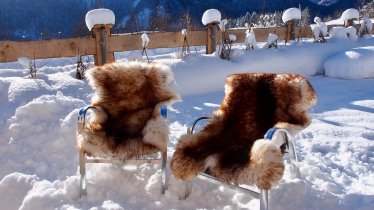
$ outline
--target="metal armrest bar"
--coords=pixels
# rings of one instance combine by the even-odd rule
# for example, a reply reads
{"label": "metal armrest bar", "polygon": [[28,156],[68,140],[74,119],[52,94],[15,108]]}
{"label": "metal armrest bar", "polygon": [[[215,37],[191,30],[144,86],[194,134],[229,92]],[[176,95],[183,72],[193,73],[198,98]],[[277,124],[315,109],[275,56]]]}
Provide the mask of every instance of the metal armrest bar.
{"label": "metal armrest bar", "polygon": [[89,109],[93,109],[97,111],[99,110],[96,107],[92,106],[88,106],[88,107],[80,109],[78,119],[78,121],[83,123],[83,125],[85,124],[86,120],[86,114]]}
{"label": "metal armrest bar", "polygon": [[204,117],[200,117],[192,121],[188,124],[188,128],[187,132],[191,134],[192,134],[197,123],[201,120],[211,119],[209,118],[211,117],[202,116]]}
{"label": "metal armrest bar", "polygon": [[[277,145],[281,147],[284,145],[286,146],[285,151],[287,153],[288,153],[287,161],[291,166],[291,173],[294,177],[299,178],[301,178],[301,174],[299,169],[297,165],[298,161],[295,148],[294,145],[293,140],[290,134],[286,129],[280,128],[272,128],[268,130],[269,131],[265,134],[265,138],[270,140]],[[277,134],[279,134],[283,135],[281,139],[278,138]]]}

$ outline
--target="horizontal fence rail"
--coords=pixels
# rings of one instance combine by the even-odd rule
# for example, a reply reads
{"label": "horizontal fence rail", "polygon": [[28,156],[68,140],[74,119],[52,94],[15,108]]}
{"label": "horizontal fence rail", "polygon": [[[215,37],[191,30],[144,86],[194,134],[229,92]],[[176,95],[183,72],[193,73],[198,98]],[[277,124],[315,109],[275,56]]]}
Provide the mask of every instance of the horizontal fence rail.
{"label": "horizontal fence rail", "polygon": [[[0,63],[17,61],[18,58],[26,56],[31,59],[59,58],[62,57],[74,57],[80,55],[97,55],[97,40],[92,37],[87,37],[85,38],[76,38],[60,39],[29,41],[0,41]],[[142,50],[142,45],[141,34],[127,34],[123,35],[112,35],[108,37],[107,42],[108,53],[136,50]],[[147,49],[164,48],[174,48],[183,46],[184,36],[181,32],[151,32],[147,34],[150,40]],[[266,42],[269,34],[270,33],[276,34],[280,40],[285,40],[287,37],[287,27],[273,27],[271,28],[253,28],[258,42]],[[190,46],[206,46],[208,42],[207,39],[207,31],[190,31],[188,34],[188,41]],[[305,26],[301,27],[296,27],[296,38],[312,38],[313,36],[310,26]],[[246,29],[228,29],[225,34],[232,34],[236,35],[236,41],[233,43],[243,43],[245,39],[245,33]],[[219,30],[217,34],[216,44],[219,44],[221,34]],[[355,26],[359,28],[360,24]]]}

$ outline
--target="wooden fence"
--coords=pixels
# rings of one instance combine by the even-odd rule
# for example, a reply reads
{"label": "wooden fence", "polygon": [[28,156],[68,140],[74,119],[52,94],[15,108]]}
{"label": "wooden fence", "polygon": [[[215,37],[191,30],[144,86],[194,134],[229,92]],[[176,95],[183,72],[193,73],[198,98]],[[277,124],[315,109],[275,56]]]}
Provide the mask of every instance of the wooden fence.
{"label": "wooden fence", "polygon": [[[0,63],[17,61],[18,58],[25,56],[31,59],[40,59],[66,57],[74,57],[80,55],[95,55],[95,64],[101,64],[96,62],[96,56],[98,56],[98,46],[101,41],[94,37],[44,40],[32,41],[0,41]],[[115,35],[110,35],[109,31],[106,45],[108,54],[125,51],[136,50],[142,50],[142,45],[141,34]],[[152,32],[147,34],[150,40],[147,49],[162,48],[174,48],[183,46],[184,36],[181,32]],[[285,40],[287,37],[287,27],[274,27],[272,28],[254,28],[257,41],[262,42],[266,41],[269,33],[277,34],[280,40]],[[207,35],[207,31],[190,31],[188,34],[189,46],[206,46],[208,42]],[[296,38],[311,38],[313,37],[310,26],[303,27],[296,27]],[[236,35],[237,39],[234,43],[243,43],[245,39],[245,33],[246,29],[229,29],[226,33]],[[219,41],[220,33],[217,33],[217,42]]]}

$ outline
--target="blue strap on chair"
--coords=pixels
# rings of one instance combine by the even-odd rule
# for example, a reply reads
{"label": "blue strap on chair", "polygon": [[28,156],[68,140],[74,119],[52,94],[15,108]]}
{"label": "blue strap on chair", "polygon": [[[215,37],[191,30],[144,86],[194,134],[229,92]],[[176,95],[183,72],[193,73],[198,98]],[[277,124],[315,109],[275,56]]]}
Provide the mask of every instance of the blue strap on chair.
{"label": "blue strap on chair", "polygon": [[273,127],[275,128],[270,128],[266,133],[264,136],[265,139],[272,140],[273,137],[275,133],[278,129],[278,128]]}
{"label": "blue strap on chair", "polygon": [[161,106],[160,111],[163,118],[167,119],[168,115],[167,117],[168,114],[167,111],[167,107],[165,106]]}

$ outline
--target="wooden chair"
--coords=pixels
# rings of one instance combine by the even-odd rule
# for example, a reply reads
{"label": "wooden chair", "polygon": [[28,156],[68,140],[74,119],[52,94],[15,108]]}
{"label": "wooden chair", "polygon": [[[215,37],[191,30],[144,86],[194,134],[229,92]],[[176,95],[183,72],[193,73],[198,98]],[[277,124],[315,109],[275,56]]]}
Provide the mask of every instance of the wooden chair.
{"label": "wooden chair", "polygon": [[[77,143],[79,154],[79,161],[81,184],[80,196],[87,195],[86,178],[86,164],[91,163],[112,163],[116,164],[137,163],[156,163],[161,164],[161,178],[162,188],[161,193],[163,194],[167,188],[168,180],[166,166],[168,135],[167,105],[177,100],[179,96],[171,88],[173,77],[171,70],[166,66],[161,64],[133,61],[124,63],[117,62],[94,68],[87,71],[86,75],[92,88],[95,90],[91,105],[85,108],[80,111],[78,120]],[[92,119],[88,120],[86,114],[92,111]]]}
{"label": "wooden chair", "polygon": [[[227,77],[225,88],[225,97],[222,102],[220,108],[213,112],[212,117],[201,117],[191,123],[186,134],[180,138],[173,156],[170,167],[174,177],[186,181],[186,187],[185,198],[191,193],[191,182],[194,178],[198,178],[219,184],[223,183],[231,187],[245,191],[260,199],[260,209],[268,209],[268,191],[282,178],[285,168],[283,155],[287,154],[291,166],[291,172],[295,177],[300,177],[297,166],[297,158],[293,144],[292,137],[310,124],[310,119],[307,113],[308,109],[315,105],[317,97],[311,85],[304,77],[293,74],[234,74]],[[208,120],[207,124],[198,132],[194,133],[195,124],[202,120]],[[257,186],[258,190],[253,190],[241,187],[238,185]]]}

